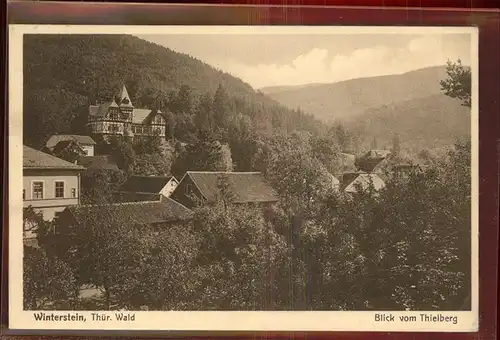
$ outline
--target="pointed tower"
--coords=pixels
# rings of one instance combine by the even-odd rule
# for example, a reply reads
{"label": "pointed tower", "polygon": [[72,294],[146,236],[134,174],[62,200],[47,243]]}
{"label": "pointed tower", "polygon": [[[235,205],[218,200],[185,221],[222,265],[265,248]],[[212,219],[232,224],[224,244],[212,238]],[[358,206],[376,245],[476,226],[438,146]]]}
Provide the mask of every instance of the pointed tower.
{"label": "pointed tower", "polygon": [[125,121],[131,121],[134,108],[127,90],[125,86],[124,84],[118,98],[118,103],[122,116]]}
{"label": "pointed tower", "polygon": [[133,104],[132,103],[129,95],[125,85],[123,85],[122,89],[119,96],[120,100],[120,107],[129,107],[133,108]]}
{"label": "pointed tower", "polygon": [[121,116],[124,121],[123,132],[124,130],[124,135],[129,136],[133,136],[132,127],[132,119],[134,108],[127,90],[124,84],[118,98],[118,102],[119,108],[121,112]]}

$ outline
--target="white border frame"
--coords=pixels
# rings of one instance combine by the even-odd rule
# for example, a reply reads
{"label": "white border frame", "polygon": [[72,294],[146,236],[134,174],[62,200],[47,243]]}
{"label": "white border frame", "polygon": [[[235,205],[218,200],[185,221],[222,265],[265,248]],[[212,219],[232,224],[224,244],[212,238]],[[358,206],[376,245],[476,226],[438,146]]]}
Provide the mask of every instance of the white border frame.
{"label": "white border frame", "polygon": [[[474,27],[362,27],[340,26],[334,27],[316,26],[150,26],[23,25],[9,25],[9,169],[9,194],[9,280],[9,328],[16,329],[84,330],[154,330],[271,331],[382,331],[386,332],[401,331],[425,332],[434,331],[473,332],[478,330],[478,185],[479,181],[478,160],[478,29]],[[23,34],[70,34],[75,33],[86,34],[238,34],[242,35],[289,34],[301,35],[312,34],[387,34],[458,33],[471,35],[472,102],[471,118],[472,168],[472,235],[471,264],[472,272],[471,311],[440,312],[444,315],[458,316],[458,324],[422,322],[406,323],[397,321],[400,315],[418,315],[425,312],[392,312],[397,322],[374,322],[374,312],[368,311],[343,312],[307,311],[277,312],[254,311],[228,312],[188,312],[184,311],[148,312],[134,312],[136,321],[128,322],[111,321],[105,322],[91,321],[91,312],[77,312],[86,317],[86,322],[44,321],[34,321],[33,311],[23,311],[22,234],[22,193],[18,190],[22,183],[22,169],[23,93]],[[68,312],[56,311],[45,314],[67,315]],[[110,315],[114,318],[114,312],[98,312]],[[428,312],[435,315],[439,312]]]}

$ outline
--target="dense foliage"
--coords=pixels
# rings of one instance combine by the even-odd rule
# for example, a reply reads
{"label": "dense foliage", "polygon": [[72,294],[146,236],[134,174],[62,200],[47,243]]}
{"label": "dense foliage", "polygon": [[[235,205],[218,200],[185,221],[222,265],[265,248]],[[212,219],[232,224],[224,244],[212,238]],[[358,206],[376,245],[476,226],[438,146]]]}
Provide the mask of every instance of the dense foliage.
{"label": "dense foliage", "polygon": [[446,95],[452,98],[456,98],[462,101],[464,106],[471,107],[471,92],[472,86],[471,75],[471,71],[470,67],[464,67],[462,64],[460,58],[454,63],[448,60],[446,70],[447,74],[447,78],[440,82],[442,89]]}
{"label": "dense foliage", "polygon": [[[78,288],[72,271],[67,262],[54,255],[49,246],[47,250],[35,248],[31,246],[25,246],[23,252],[23,301],[24,309],[28,310],[47,309],[54,308],[55,304],[62,301],[65,302],[74,301],[77,296]],[[23,214],[24,231],[36,236],[39,242],[43,244],[51,228],[51,223],[45,222],[41,214],[36,212],[30,207],[24,209]]]}
{"label": "dense foliage", "polygon": [[[386,187],[378,191],[371,189],[350,195],[335,191],[324,165],[314,154],[314,141],[303,135],[276,137],[261,158],[268,167],[265,176],[278,192],[280,199],[273,207],[229,205],[231,191],[221,195],[216,203],[195,208],[194,220],[186,225],[169,224],[155,227],[134,224],[124,216],[114,215],[105,203],[100,213],[86,216],[76,229],[65,230],[68,226],[60,221],[52,242],[45,242],[46,249],[58,249],[54,253],[71,268],[78,283],[95,285],[103,291],[102,308],[116,308],[168,310],[172,309],[257,310],[461,310],[470,308],[470,228],[471,222],[470,143],[458,143],[447,157],[422,170],[417,169],[403,175],[395,172],[388,178]],[[228,188],[221,177],[220,188]]]}

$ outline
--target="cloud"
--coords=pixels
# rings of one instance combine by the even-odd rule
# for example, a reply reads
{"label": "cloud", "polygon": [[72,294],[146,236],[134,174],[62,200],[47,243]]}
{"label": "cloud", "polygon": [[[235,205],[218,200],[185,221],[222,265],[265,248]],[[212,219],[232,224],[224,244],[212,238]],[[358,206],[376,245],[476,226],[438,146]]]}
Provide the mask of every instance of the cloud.
{"label": "cloud", "polygon": [[347,54],[335,54],[334,51],[322,48],[314,48],[296,57],[287,64],[265,64],[249,65],[233,60],[215,63],[215,66],[241,78],[256,88],[280,85],[298,85],[310,83],[318,83],[333,82],[356,78],[392,74],[404,73],[415,69],[437,65],[444,65],[447,59],[454,59],[461,58],[465,63],[469,62],[470,55],[469,44],[460,42],[446,40],[446,36],[440,35],[429,35],[412,39],[407,44],[400,47],[390,47],[383,45],[377,45],[373,47],[356,49]]}

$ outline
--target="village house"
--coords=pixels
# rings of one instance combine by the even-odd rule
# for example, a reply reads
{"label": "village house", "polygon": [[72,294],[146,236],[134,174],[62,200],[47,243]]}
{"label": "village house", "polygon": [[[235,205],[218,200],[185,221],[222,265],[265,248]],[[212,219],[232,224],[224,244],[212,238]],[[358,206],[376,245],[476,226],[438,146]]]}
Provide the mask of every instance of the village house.
{"label": "village house", "polygon": [[264,206],[268,206],[272,205],[278,201],[278,195],[268,183],[267,184],[260,172],[219,172],[197,171],[188,171],[182,178],[170,197],[191,209],[199,203],[212,203],[222,199],[228,199],[231,203],[235,204],[256,203]]}
{"label": "village house", "polygon": [[65,233],[71,233],[71,229],[77,227],[83,223],[92,223],[92,221],[105,228],[107,223],[112,223],[117,220],[124,220],[135,226],[149,226],[155,228],[160,228],[167,227],[172,224],[182,224],[189,223],[192,219],[193,215],[192,211],[181,204],[169,198],[159,201],[149,201],[113,203],[105,205],[81,205],[68,207],[59,215],[56,233],[60,234]]}
{"label": "village house", "polygon": [[[66,161],[26,146],[23,146],[23,208],[31,207],[36,211],[42,213],[44,219],[50,221],[67,207],[79,204],[80,198],[80,173],[84,168],[75,164]],[[25,226],[24,238],[33,238],[35,235],[29,230],[28,226]]]}
{"label": "village house", "polygon": [[176,178],[172,176],[130,176],[125,183],[121,186],[117,195],[117,200],[126,202],[139,201],[143,201],[162,200],[169,197],[178,185],[178,182]]}
{"label": "village house", "polygon": [[134,137],[138,138],[146,136],[155,136],[165,137],[166,129],[166,121],[162,112],[158,109],[153,110],[142,108],[135,108],[124,85],[118,97],[109,101],[89,106],[89,126],[92,134],[101,136],[106,140],[109,136],[116,135]]}
{"label": "village house", "polygon": [[383,189],[386,185],[384,181],[376,174],[372,173],[366,173],[354,172],[352,173],[346,173],[343,175],[342,182],[341,190],[348,194],[358,193],[360,190],[365,191],[372,187],[376,191]]}
{"label": "village house", "polygon": [[60,149],[66,148],[74,143],[81,149],[83,155],[90,156],[94,156],[95,152],[94,153],[95,142],[90,136],[76,135],[52,135],[48,140],[45,146],[50,153],[56,154],[62,151]]}

